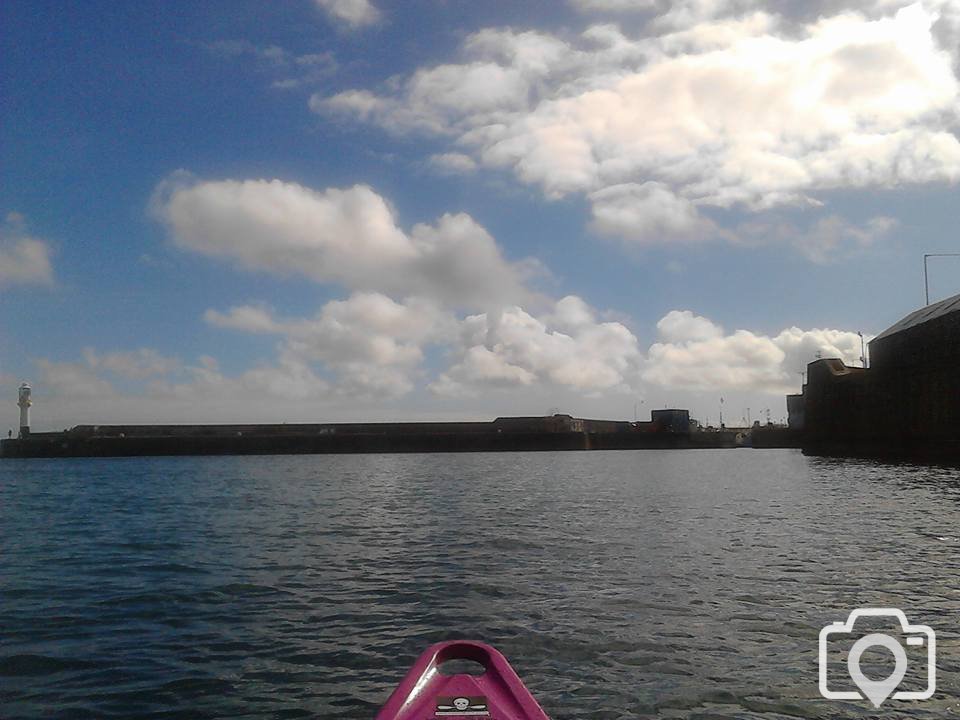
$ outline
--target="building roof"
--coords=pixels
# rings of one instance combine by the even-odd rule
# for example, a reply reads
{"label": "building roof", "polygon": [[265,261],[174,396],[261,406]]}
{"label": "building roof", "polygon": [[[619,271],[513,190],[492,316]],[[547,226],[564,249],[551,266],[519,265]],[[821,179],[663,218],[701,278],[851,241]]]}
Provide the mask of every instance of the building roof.
{"label": "building roof", "polygon": [[874,338],[871,342],[888,337],[902,331],[922,324],[926,322],[960,310],[960,293],[944,300],[927,306],[908,315]]}

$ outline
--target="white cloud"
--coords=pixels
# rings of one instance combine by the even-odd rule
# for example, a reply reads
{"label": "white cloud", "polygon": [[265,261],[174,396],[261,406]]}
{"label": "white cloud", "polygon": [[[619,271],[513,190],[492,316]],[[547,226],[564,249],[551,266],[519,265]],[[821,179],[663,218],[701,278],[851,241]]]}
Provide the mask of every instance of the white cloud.
{"label": "white cloud", "polygon": [[589,195],[592,205],[592,215],[591,228],[599,234],[622,238],[629,241],[650,243],[670,241],[701,240],[713,238],[718,232],[714,223],[703,217],[692,202],[675,194],[663,183],[647,182],[642,184],[630,183],[612,186],[595,191]]}
{"label": "white cloud", "polygon": [[294,57],[290,66],[292,74],[271,83],[272,88],[289,90],[319,83],[335,73],[339,65],[331,52],[305,54]]}
{"label": "white cloud", "polygon": [[[426,300],[414,299],[399,303],[377,294],[359,294],[326,304],[311,318],[281,318],[264,308],[241,306],[224,312],[208,311],[205,318],[212,326],[275,335],[279,340],[276,357],[235,374],[226,374],[213,357],[203,356],[193,363],[177,363],[153,349],[107,353],[87,349],[79,362],[38,361],[37,426],[60,427],[80,422],[279,422],[428,417],[441,406],[452,420],[470,415],[455,398],[470,396],[474,412],[497,414],[541,413],[551,406],[575,413],[627,418],[637,399],[647,398],[646,409],[668,402],[697,410],[704,417],[716,411],[716,393],[723,391],[729,403],[759,408],[798,386],[798,372],[817,356],[842,358],[847,364],[859,364],[860,338],[854,333],[835,330],[789,328],[773,336],[742,330],[727,334],[720,326],[689,311],[670,311],[658,324],[658,341],[643,354],[634,335],[621,323],[598,321],[596,312],[577,296],[566,296],[538,317],[518,307],[456,319]],[[447,350],[451,364],[437,373],[424,367],[424,349],[431,344]],[[433,392],[415,394],[421,386]]]}
{"label": "white cloud", "polygon": [[[640,354],[635,336],[620,322],[600,322],[586,303],[572,295],[550,304],[549,312],[536,316],[515,301],[545,302],[523,287],[526,266],[505,262],[492,238],[467,215],[444,215],[434,225],[418,224],[407,233],[398,228],[387,202],[367,187],[319,192],[280,181],[181,183],[160,189],[155,206],[178,245],[251,268],[303,274],[322,282],[337,282],[353,291],[347,299],[327,302],[313,318],[279,318],[267,307],[246,305],[224,311],[208,310],[204,318],[212,326],[278,336],[277,361],[234,381],[274,388],[323,385],[331,394],[398,397],[413,391],[422,379],[439,394],[469,393],[488,385],[551,385],[592,393],[624,387],[635,379]],[[422,363],[429,345],[447,349],[454,362],[431,383]],[[207,386],[221,375],[203,368],[192,383],[180,384],[182,393],[193,385]],[[459,320],[457,310],[483,310]]]}
{"label": "white cloud", "polygon": [[654,9],[658,5],[658,0],[568,0],[568,3],[577,10],[581,12],[619,12]]}
{"label": "white cloud", "polygon": [[565,56],[573,50],[563,41],[542,33],[486,29],[467,37],[464,53],[472,59],[462,64],[446,64],[420,69],[402,83],[401,91],[393,95],[378,95],[365,89],[349,90],[330,97],[314,95],[310,103],[311,110],[325,114],[344,114],[380,124],[394,132],[424,131],[444,135],[462,135],[487,123],[497,124],[513,113],[523,113],[530,108],[531,98],[545,88],[549,77],[556,74],[559,66],[570,62]]}
{"label": "white cloud", "polygon": [[181,363],[175,358],[167,357],[152,348],[141,348],[137,350],[128,352],[115,352],[99,354],[92,348],[84,348],[83,355],[89,368],[94,369],[100,368],[129,379],[142,379],[169,374],[179,369]]}
{"label": "white cloud", "polygon": [[107,381],[99,377],[94,370],[88,363],[69,362],[58,362],[42,358],[36,361],[41,373],[39,394],[50,396],[58,396],[68,398],[106,398],[115,394],[113,386]]}
{"label": "white cloud", "polygon": [[493,238],[467,214],[443,215],[434,225],[418,224],[408,234],[397,226],[393,211],[383,198],[367,186],[320,191],[277,180],[216,181],[185,184],[176,179],[160,187],[153,205],[178,246],[210,256],[230,260],[247,269],[308,276],[319,282],[334,282],[352,290],[381,292],[396,297],[418,296],[433,299],[452,307],[482,308],[531,298],[524,284],[529,275],[539,270],[535,261],[507,262]]}
{"label": "white cloud", "polygon": [[687,310],[679,311],[674,310],[665,315],[657,324],[658,336],[663,342],[675,344],[690,342],[700,342],[716,339],[723,336],[722,329],[706,318],[698,316]]}
{"label": "white cloud", "polygon": [[91,366],[87,357],[77,362],[60,362],[42,358],[37,361],[39,376],[34,385],[34,425],[38,428],[61,428],[79,424],[172,422],[176,423],[231,422],[285,422],[297,417],[304,421],[317,420],[317,408],[330,408],[334,397],[327,383],[308,367],[291,362],[257,366],[235,376],[224,375],[214,358],[203,356],[194,364],[181,365],[173,374],[139,379],[140,385],[115,385],[116,375],[111,377],[102,365]]}
{"label": "white cloud", "polygon": [[820,264],[825,264],[854,254],[870,247],[889,236],[898,224],[894,217],[876,216],[861,224],[852,223],[836,215],[829,215],[818,219],[804,229],[789,223],[766,220],[746,223],[738,227],[734,233],[738,240],[750,244],[757,244],[762,242],[779,241],[790,244],[811,261]]}
{"label": "white cloud", "polygon": [[38,359],[37,363],[41,376],[38,390],[43,394],[63,398],[113,398],[118,394],[112,383],[101,373],[107,373],[130,380],[163,379],[179,371],[182,366],[177,359],[165,356],[152,348],[141,348],[134,351],[101,353],[91,347],[83,348],[81,361],[55,361],[45,358]]}
{"label": "white cloud", "polygon": [[216,365],[208,361],[190,369],[192,382],[175,385],[168,389],[161,386],[154,388],[153,394],[162,397],[166,394],[190,398],[207,397],[216,402],[221,402],[235,394],[247,394],[251,396],[251,403],[278,398],[293,401],[327,398],[331,391],[329,383],[317,374],[315,370],[306,363],[300,362],[293,358],[281,356],[275,365],[264,364],[245,371],[237,377],[224,376]]}
{"label": "white cloud", "polygon": [[635,364],[640,355],[636,338],[623,324],[615,322],[597,322],[592,310],[579,297],[569,296],[557,301],[551,313],[538,319],[519,307],[506,308],[499,313],[487,313],[470,316],[462,321],[456,363],[429,386],[435,393],[449,395],[472,394],[485,387],[524,386],[540,383],[566,387],[589,393],[608,390],[628,385],[633,379]]}
{"label": "white cloud", "polygon": [[[792,326],[782,331],[773,339],[776,344],[785,354],[784,367],[787,372],[795,373],[806,369],[807,364],[817,358],[817,352],[824,358],[839,358],[850,366],[861,365],[861,337],[855,332],[824,329],[802,330]],[[874,336],[866,335],[862,340],[867,344]]]}
{"label": "white cloud", "polygon": [[446,174],[466,174],[471,173],[477,169],[477,164],[475,160],[468,155],[461,153],[444,153],[431,155],[428,162],[431,166],[440,172]]}
{"label": "white cloud", "polygon": [[217,57],[232,60],[246,58],[254,60],[260,69],[280,77],[271,83],[271,87],[278,89],[293,89],[318,83],[336,72],[338,64],[332,52],[297,54],[275,45],[263,46],[257,45],[246,40],[226,40],[222,39],[199,44],[203,49]]}
{"label": "white cloud", "polygon": [[53,276],[49,247],[43,241],[32,238],[21,238],[10,242],[4,242],[0,247],[0,287],[27,284],[48,284],[52,282]]}
{"label": "white cloud", "polygon": [[793,391],[797,384],[797,374],[819,355],[825,358],[837,357],[850,365],[859,365],[861,348],[860,337],[854,332],[825,329],[802,330],[793,326],[772,337],[744,330],[726,334],[720,326],[689,311],[673,310],[658,322],[659,341],[650,346],[641,376],[645,381],[664,388],[684,390],[725,390],[756,391],[779,395]]}
{"label": "white cloud", "polygon": [[202,48],[213,55],[225,58],[249,57],[268,65],[288,65],[294,57],[282,47],[274,45],[260,46],[245,40],[230,40],[223,39],[200,43]]}
{"label": "white cloud", "polygon": [[428,343],[439,342],[455,331],[455,319],[433,303],[416,297],[400,303],[378,293],[356,293],[347,299],[332,301],[324,305],[314,318],[277,320],[266,309],[247,306],[235,307],[224,313],[209,309],[204,318],[214,326],[256,333],[270,333],[284,338],[278,354],[286,366],[309,367],[318,362],[337,374],[339,393],[398,396],[411,392],[423,357],[423,346]]}
{"label": "white cloud", "polygon": [[329,302],[311,319],[277,319],[265,308],[242,306],[223,312],[209,310],[204,317],[211,325],[250,332],[275,334],[283,339],[278,351],[280,357],[304,365],[319,363],[337,375],[337,392],[397,397],[409,393],[426,373],[422,366],[426,346],[446,348],[454,363],[428,383],[431,390],[440,395],[470,395],[485,387],[552,385],[590,393],[623,387],[635,380],[640,353],[635,336],[621,323],[597,321],[594,311],[579,297],[568,296],[553,304],[550,311],[537,318],[517,305],[460,319],[431,301],[413,297],[399,303],[377,293],[356,293],[346,300]]}
{"label": "white cloud", "polygon": [[749,11],[756,8],[762,8],[767,4],[762,0],[675,0],[661,5],[667,9],[657,20],[658,24],[669,27],[685,28],[707,21]]}
{"label": "white cloud", "polygon": [[203,316],[206,322],[216,327],[239,330],[250,333],[263,333],[274,334],[282,331],[283,325],[275,321],[270,312],[264,308],[249,306],[235,306],[225,314],[209,308]]}
{"label": "white cloud", "polygon": [[317,6],[335,20],[352,28],[359,28],[377,23],[380,18],[380,11],[368,0],[314,0]]}
{"label": "white cloud", "polygon": [[614,14],[655,11],[657,24],[684,27],[711,19],[744,12],[772,3],[765,3],[761,0],[568,0],[569,4],[581,13],[607,13]]}
{"label": "white cloud", "polygon": [[[710,233],[710,210],[733,207],[756,213],[781,205],[819,205],[818,195],[840,188],[884,187],[960,180],[960,143],[953,132],[960,115],[960,85],[954,73],[956,7],[934,0],[858,12],[817,5],[824,13],[810,22],[752,10],[756,2],[702,0],[672,4],[654,34],[631,39],[613,26],[594,26],[572,41],[545,33],[487,29],[470,36],[463,45],[464,62],[423,68],[379,94],[357,89],[328,98],[314,96],[310,107],[321,113],[346,113],[398,133],[423,132],[446,138],[485,167],[510,169],[521,182],[539,186],[548,198],[580,193],[592,201],[595,230],[640,241],[688,239]],[[617,1],[585,5],[626,6]]]}
{"label": "white cloud", "polygon": [[10,212],[0,227],[0,289],[15,285],[26,285],[35,284],[48,285],[53,282],[53,270],[50,258],[51,252],[49,245],[42,240],[27,235],[24,228],[24,218],[18,213]]}
{"label": "white cloud", "polygon": [[311,96],[309,103],[310,109],[318,113],[340,113],[366,121],[376,121],[386,117],[389,111],[394,106],[391,102],[365,90],[349,90],[328,98],[317,95]]}

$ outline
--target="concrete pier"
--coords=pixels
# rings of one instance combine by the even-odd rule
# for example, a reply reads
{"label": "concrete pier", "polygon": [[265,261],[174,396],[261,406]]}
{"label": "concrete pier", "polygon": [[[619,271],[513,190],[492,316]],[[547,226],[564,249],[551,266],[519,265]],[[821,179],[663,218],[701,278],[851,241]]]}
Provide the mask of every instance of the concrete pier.
{"label": "concrete pier", "polygon": [[689,423],[677,423],[677,410],[674,414],[646,422],[632,422],[582,419],[564,415],[540,417],[502,417],[490,422],[290,424],[269,425],[82,425],[63,432],[39,433],[0,442],[0,457],[61,457],[329,453],[470,452],[705,448],[736,447],[737,435],[733,432],[691,432]]}

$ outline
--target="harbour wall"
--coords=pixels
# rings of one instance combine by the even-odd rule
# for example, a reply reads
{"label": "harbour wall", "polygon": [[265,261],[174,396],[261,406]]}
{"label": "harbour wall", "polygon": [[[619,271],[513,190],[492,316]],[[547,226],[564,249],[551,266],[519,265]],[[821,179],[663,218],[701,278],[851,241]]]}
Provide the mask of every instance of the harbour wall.
{"label": "harbour wall", "polygon": [[83,457],[173,455],[252,455],[261,454],[479,452],[644,449],[732,448],[737,445],[736,432],[675,432],[646,427],[647,423],[624,423],[598,431],[564,429],[565,422],[548,419],[535,429],[510,419],[506,422],[480,423],[398,423],[279,425],[81,426],[62,432],[33,434],[0,442],[0,457]]}

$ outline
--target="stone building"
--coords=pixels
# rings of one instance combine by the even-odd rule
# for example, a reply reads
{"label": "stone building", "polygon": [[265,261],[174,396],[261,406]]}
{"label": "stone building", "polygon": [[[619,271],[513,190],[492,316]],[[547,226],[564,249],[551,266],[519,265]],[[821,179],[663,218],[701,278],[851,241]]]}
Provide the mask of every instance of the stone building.
{"label": "stone building", "polygon": [[808,380],[803,394],[804,450],[814,453],[861,455],[896,455],[923,458],[960,458],[960,294],[910,314],[870,341],[870,369],[848,367],[838,359],[818,360],[808,366]]}

